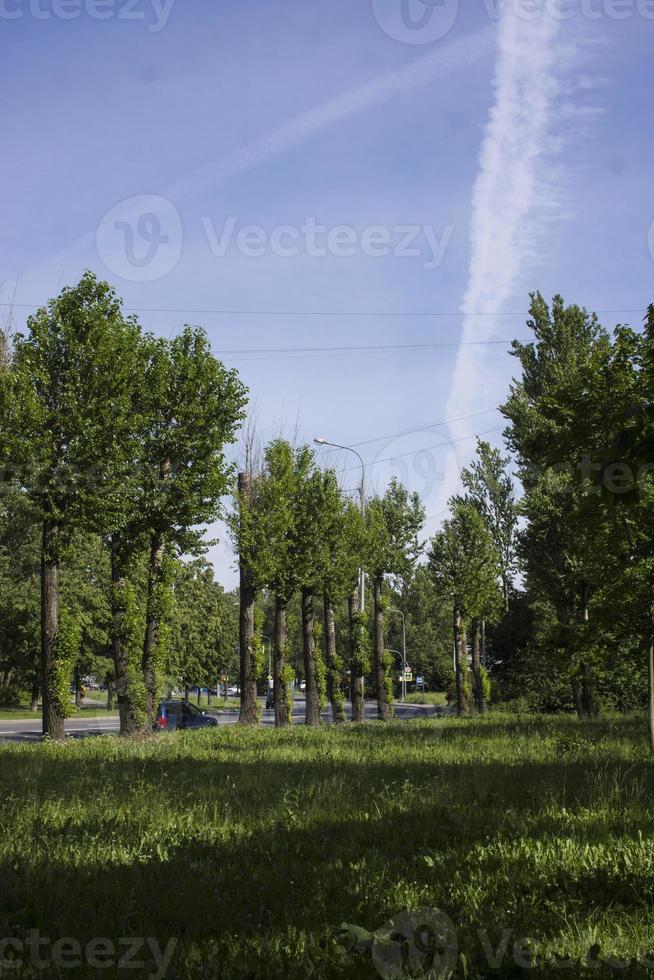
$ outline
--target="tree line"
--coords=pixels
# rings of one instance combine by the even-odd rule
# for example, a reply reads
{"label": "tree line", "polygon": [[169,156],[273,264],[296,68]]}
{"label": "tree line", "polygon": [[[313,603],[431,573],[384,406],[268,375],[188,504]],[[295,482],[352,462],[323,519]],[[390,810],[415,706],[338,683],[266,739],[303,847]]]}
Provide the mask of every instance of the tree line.
{"label": "tree line", "polygon": [[[261,682],[267,677],[263,636],[270,642],[276,726],[290,724],[294,677],[305,680],[305,723],[315,726],[326,703],[335,722],[364,718],[364,696],[373,695],[379,719],[391,718],[400,662],[399,611],[404,616],[411,659],[434,685],[448,689],[460,715],[486,710],[490,700],[527,710],[571,710],[590,718],[603,707],[630,710],[648,704],[654,721],[654,565],[652,515],[654,307],[648,309],[642,331],[620,325],[610,334],[586,309],[533,294],[528,325],[533,339],[512,344],[518,370],[501,411],[507,420],[504,451],[480,440],[439,531],[425,543],[423,503],[396,480],[360,508],[342,491],[336,470],[323,468],[312,449],[277,437],[259,455],[248,453],[238,473],[227,457],[246,416],[247,392],[237,375],[214,357],[204,331],[188,326],[172,339],[155,338],[125,313],[112,288],[89,273],[28,319],[27,330],[0,349],[1,483],[0,520],[0,688],[30,681],[32,700],[42,692],[44,734],[61,739],[72,677],[102,655],[115,685],[123,735],[149,728],[163,689],[211,681],[231,669],[237,644],[242,724],[258,723]],[[226,596],[205,559],[204,527],[225,517],[239,563],[239,589]]]}

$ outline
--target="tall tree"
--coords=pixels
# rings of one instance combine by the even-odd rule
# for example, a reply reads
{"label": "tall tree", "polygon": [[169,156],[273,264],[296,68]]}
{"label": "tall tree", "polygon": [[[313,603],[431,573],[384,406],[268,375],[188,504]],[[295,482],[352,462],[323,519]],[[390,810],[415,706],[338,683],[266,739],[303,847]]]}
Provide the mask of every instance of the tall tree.
{"label": "tall tree", "polygon": [[125,318],[113,289],[87,272],[76,287],[67,288],[28,320],[28,334],[15,336],[11,370],[0,372],[0,411],[4,432],[11,434],[4,449],[17,481],[29,497],[41,521],[41,645],[44,736],[63,739],[68,690],[66,655],[60,643],[60,567],[63,550],[75,529],[102,530],[120,505],[116,476],[125,462],[121,436],[129,426],[129,393],[134,380],[133,366],[140,335],[135,321]]}
{"label": "tall tree", "polygon": [[385,647],[383,586],[386,575],[402,578],[409,577],[421,550],[418,539],[425,518],[424,509],[417,494],[411,494],[394,478],[383,496],[372,498],[368,503],[366,517],[367,538],[366,542],[367,558],[367,569],[372,580],[374,605],[373,616],[373,668],[378,717],[382,720],[390,719],[392,711],[392,692],[391,681],[388,675],[389,662]]}
{"label": "tall tree", "polygon": [[[429,556],[429,565],[437,591],[448,599],[452,608],[456,674],[457,707],[459,715],[467,715],[471,707],[471,693],[469,684],[465,626],[467,620],[491,615],[500,600],[498,581],[500,558],[490,533],[478,509],[472,502],[455,497],[451,503],[451,515],[431,541]],[[475,677],[475,684],[478,692],[481,686],[481,677]]]}
{"label": "tall tree", "polygon": [[535,338],[529,343],[513,342],[513,352],[522,367],[522,377],[511,385],[510,397],[501,410],[511,423],[505,432],[509,447],[516,455],[520,478],[526,491],[521,509],[528,520],[520,541],[528,590],[547,596],[555,613],[558,638],[552,637],[552,646],[562,646],[567,651],[572,689],[579,714],[589,715],[596,712],[594,656],[588,625],[592,596],[589,587],[598,558],[599,537],[590,548],[587,531],[601,518],[601,502],[593,487],[578,482],[577,472],[586,457],[604,443],[607,415],[615,411],[607,403],[604,381],[611,361],[611,340],[594,315],[577,306],[567,306],[558,295],[549,307],[538,293],[532,296],[530,326]]}
{"label": "tall tree", "polygon": [[156,690],[157,659],[160,653],[160,629],[169,600],[170,583],[166,576],[166,550],[174,554],[202,550],[202,532],[196,528],[215,520],[222,513],[221,499],[229,490],[234,468],[227,463],[225,448],[235,440],[237,430],[244,416],[246,392],[235,371],[226,369],[212,354],[206,333],[202,329],[187,327],[174,339],[152,341],[149,367],[144,378],[143,408],[146,425],[141,471],[144,491],[139,523],[149,542],[149,563],[146,620],[142,660],[148,723],[153,721]]}
{"label": "tall tree", "polygon": [[316,625],[314,617],[314,597],[321,594],[321,558],[323,542],[322,508],[324,503],[322,477],[319,471],[311,469],[298,484],[295,500],[295,512],[296,516],[293,540],[293,555],[298,571],[301,603],[303,648],[305,683],[305,724],[315,726],[320,724],[320,710],[321,698],[324,693],[324,666],[316,640]]}
{"label": "tall tree", "polygon": [[507,471],[509,461],[498,449],[492,448],[488,442],[478,439],[476,459],[462,471],[461,478],[469,500],[475,505],[484,519],[493,539],[500,558],[500,571],[505,611],[508,610],[513,575],[516,567],[516,544],[517,510],[512,480]]}

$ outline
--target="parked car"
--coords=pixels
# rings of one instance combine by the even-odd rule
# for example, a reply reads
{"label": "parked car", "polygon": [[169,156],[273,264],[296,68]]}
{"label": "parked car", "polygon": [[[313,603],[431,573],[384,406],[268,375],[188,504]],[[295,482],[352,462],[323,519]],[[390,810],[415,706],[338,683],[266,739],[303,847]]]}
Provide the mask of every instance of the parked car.
{"label": "parked car", "polygon": [[218,726],[217,718],[202,711],[186,700],[168,700],[160,702],[154,726],[154,730],[165,731],[172,731],[180,729],[193,729]]}
{"label": "parked car", "polygon": [[239,696],[240,692],[240,688],[236,685],[231,685],[233,686],[228,687],[227,692],[228,696],[233,697]]}
{"label": "parked car", "polygon": [[270,689],[267,693],[266,699],[265,703],[266,709],[270,709],[274,707],[275,701],[274,690]]}

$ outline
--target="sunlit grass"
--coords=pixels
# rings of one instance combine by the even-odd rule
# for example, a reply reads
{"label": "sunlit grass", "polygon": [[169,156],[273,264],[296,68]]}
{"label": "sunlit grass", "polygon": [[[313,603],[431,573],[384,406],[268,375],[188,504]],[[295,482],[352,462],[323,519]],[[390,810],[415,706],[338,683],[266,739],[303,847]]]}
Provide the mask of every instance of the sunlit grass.
{"label": "sunlit grass", "polygon": [[[339,955],[335,940],[342,921],[374,930],[400,909],[432,906],[445,910],[456,926],[460,949],[459,976],[517,975],[512,953],[514,941],[530,939],[535,952],[584,957],[598,944],[601,954],[631,958],[654,946],[654,814],[651,803],[654,782],[640,719],[621,718],[585,723],[569,718],[500,717],[463,721],[454,719],[282,731],[230,727],[159,737],[129,745],[110,735],[62,745],[6,746],[0,752],[0,936],[35,926],[49,936],[135,936],[178,937],[174,977],[376,977],[367,958]],[[485,960],[482,929],[494,950],[504,930],[512,930],[505,959],[493,975]]]}

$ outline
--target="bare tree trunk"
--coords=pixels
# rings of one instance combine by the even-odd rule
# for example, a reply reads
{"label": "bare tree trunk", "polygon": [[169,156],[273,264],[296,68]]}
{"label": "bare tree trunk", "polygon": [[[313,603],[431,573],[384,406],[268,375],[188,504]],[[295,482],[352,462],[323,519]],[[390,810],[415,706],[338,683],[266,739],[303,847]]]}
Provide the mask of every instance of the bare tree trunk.
{"label": "bare tree trunk", "polygon": [[313,596],[310,590],[303,588],[301,601],[302,609],[302,624],[305,679],[305,725],[316,726],[320,724],[320,698],[317,683],[316,660],[316,651],[314,631],[313,608]]}
{"label": "bare tree trunk", "polygon": [[359,610],[357,593],[353,593],[348,598],[348,606],[351,668],[350,675],[350,693],[352,708],[352,722],[363,722],[365,715],[364,689],[365,681],[361,668],[361,652],[359,648],[360,637],[358,635],[359,627],[356,615]]}
{"label": "bare tree trunk", "polygon": [[40,693],[40,684],[37,678],[32,682],[31,691],[31,695],[30,712],[35,714],[38,710],[38,701]]}
{"label": "bare tree trunk", "polygon": [[391,705],[386,685],[385,644],[384,631],[384,617],[382,599],[382,577],[376,576],[373,584],[374,602],[374,619],[373,652],[376,693],[379,719],[385,721],[390,719],[392,715]]}
{"label": "bare tree trunk", "polygon": [[287,726],[292,722],[289,713],[289,692],[287,688],[285,676],[285,652],[287,640],[286,613],[286,603],[280,596],[276,596],[275,602],[273,679],[275,727],[282,728]]}
{"label": "bare tree trunk", "polygon": [[59,527],[52,519],[46,518],[43,524],[42,559],[41,570],[41,650],[42,672],[42,728],[43,736],[62,741],[65,736],[63,707],[59,701],[58,681],[57,677],[60,611],[59,610],[59,566],[58,553]]}
{"label": "bare tree trunk", "polygon": [[467,657],[465,649],[463,621],[460,606],[455,602],[453,620],[456,672],[457,710],[459,716],[464,716],[470,713],[466,693]]}
{"label": "bare tree trunk", "polygon": [[107,702],[106,707],[109,711],[113,710],[114,686],[114,682],[108,682],[107,687]]}
{"label": "bare tree trunk", "polygon": [[198,686],[197,697],[197,706],[200,707],[201,705],[201,688],[202,687]]}
{"label": "bare tree trunk", "polygon": [[125,633],[127,621],[127,591],[125,575],[121,566],[117,542],[112,539],[111,554],[112,597],[112,650],[120,724],[120,736],[129,736],[134,735],[138,728],[135,706],[133,700],[129,672],[129,655]]}
{"label": "bare tree trunk", "polygon": [[329,596],[326,592],[323,597],[324,617],[327,690],[327,696],[331,706],[333,722],[339,724],[346,721],[344,699],[341,687],[342,679],[337,655],[335,621],[333,606]]}
{"label": "bare tree trunk", "polygon": [[482,714],[486,712],[487,708],[484,692],[481,663],[480,649],[481,627],[481,621],[477,618],[473,618],[471,626],[472,634],[472,665],[475,701],[477,709]]}
{"label": "bare tree trunk", "polygon": [[156,682],[156,661],[158,649],[161,620],[160,604],[161,600],[160,591],[163,573],[164,543],[161,534],[154,534],[151,539],[146,614],[146,626],[142,660],[142,668],[146,694],[147,728],[151,729],[154,722],[155,712]]}
{"label": "bare tree trunk", "polygon": [[75,703],[76,709],[80,709],[82,705],[81,688],[82,687],[81,682],[79,668],[76,666],[73,673],[74,678],[75,694]]}
{"label": "bare tree trunk", "polygon": [[239,724],[246,725],[258,725],[259,717],[257,700],[256,669],[254,649],[255,615],[255,594],[248,581],[247,574],[241,568],[240,595],[240,612],[239,633],[240,655],[240,701]]}

